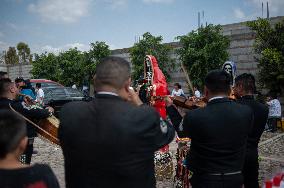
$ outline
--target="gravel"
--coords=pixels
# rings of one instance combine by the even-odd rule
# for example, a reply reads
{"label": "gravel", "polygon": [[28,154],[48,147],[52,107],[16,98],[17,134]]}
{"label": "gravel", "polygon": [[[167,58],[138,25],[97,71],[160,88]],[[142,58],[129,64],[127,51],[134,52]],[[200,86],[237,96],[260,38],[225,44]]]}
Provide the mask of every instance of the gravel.
{"label": "gravel", "polygon": [[[264,180],[270,178],[274,174],[284,169],[284,134],[279,132],[275,133],[266,132],[262,135],[261,142],[269,139],[273,140],[259,147],[259,153],[261,161],[260,162],[260,169],[259,171],[260,181],[261,185]],[[57,177],[60,184],[61,188],[65,188],[64,171],[64,162],[61,148],[45,140],[38,138],[35,139],[34,149],[38,151],[37,155],[33,155],[32,163],[44,163],[50,165],[54,172]],[[157,188],[164,188],[173,187],[173,180],[171,179],[169,180],[161,181],[157,181]],[[170,151],[175,154],[177,146],[176,142],[174,140],[170,145]],[[280,134],[283,134],[279,138],[275,139],[270,139]],[[176,162],[174,159],[174,165]]]}

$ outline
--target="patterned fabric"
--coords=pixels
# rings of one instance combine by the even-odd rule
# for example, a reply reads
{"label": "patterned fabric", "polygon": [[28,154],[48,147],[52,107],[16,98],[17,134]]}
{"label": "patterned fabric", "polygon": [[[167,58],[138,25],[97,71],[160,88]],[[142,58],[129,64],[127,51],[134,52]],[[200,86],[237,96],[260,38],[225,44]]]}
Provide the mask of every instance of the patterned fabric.
{"label": "patterned fabric", "polygon": [[269,105],[269,117],[281,117],[281,105],[278,99],[274,99],[266,103]]}

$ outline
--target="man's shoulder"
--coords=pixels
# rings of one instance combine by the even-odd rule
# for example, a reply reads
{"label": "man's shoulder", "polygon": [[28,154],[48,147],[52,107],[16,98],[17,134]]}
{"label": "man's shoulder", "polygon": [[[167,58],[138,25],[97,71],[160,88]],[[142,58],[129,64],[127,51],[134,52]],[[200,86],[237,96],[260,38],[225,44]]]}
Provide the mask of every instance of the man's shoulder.
{"label": "man's shoulder", "polygon": [[244,106],[248,106],[249,107],[254,111],[261,111],[265,113],[267,112],[268,114],[268,110],[269,110],[267,106],[267,105],[261,103],[253,99],[251,100],[239,100],[238,103]]}
{"label": "man's shoulder", "polygon": [[[219,104],[219,108],[222,110],[223,108],[225,112],[228,108],[229,108],[236,111],[243,112],[251,112],[251,109],[247,106],[236,102],[232,100],[229,100],[221,103],[217,103],[215,104]],[[193,115],[198,114],[209,113],[213,113],[210,111],[215,110],[216,110],[216,107],[211,107],[215,105],[208,105],[203,108],[199,108],[191,111],[189,112],[193,114]]]}
{"label": "man's shoulder", "polygon": [[5,98],[0,98],[0,106],[3,107],[9,106],[9,103],[14,102],[10,100]]}
{"label": "man's shoulder", "polygon": [[76,113],[81,111],[81,110],[85,111],[83,110],[87,108],[86,107],[90,105],[89,103],[93,102],[91,101],[88,102],[84,101],[72,101],[74,102],[70,102],[66,104],[62,107],[61,112],[69,111],[72,112]]}
{"label": "man's shoulder", "polygon": [[148,120],[146,121],[150,122],[157,120],[160,117],[157,111],[152,107],[145,104],[138,106],[136,106],[131,103],[127,102],[123,107],[128,114],[127,114],[129,117],[130,118],[137,121],[144,120]]}
{"label": "man's shoulder", "polygon": [[258,109],[260,109],[264,111],[268,111],[269,110],[267,105],[264,104],[254,100],[254,102]]}
{"label": "man's shoulder", "polygon": [[252,113],[252,110],[249,106],[238,103],[237,101],[231,100],[231,102],[226,105],[231,105],[231,108],[239,113]]}

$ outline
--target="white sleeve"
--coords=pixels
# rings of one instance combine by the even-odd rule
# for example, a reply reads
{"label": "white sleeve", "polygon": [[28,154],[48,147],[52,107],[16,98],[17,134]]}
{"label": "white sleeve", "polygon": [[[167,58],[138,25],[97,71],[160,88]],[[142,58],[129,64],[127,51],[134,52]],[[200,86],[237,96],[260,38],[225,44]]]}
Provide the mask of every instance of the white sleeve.
{"label": "white sleeve", "polygon": [[39,98],[44,98],[44,93],[42,89],[41,88],[38,92]]}
{"label": "white sleeve", "polygon": [[182,91],[180,88],[178,91],[178,94],[176,95],[181,96],[183,92]]}

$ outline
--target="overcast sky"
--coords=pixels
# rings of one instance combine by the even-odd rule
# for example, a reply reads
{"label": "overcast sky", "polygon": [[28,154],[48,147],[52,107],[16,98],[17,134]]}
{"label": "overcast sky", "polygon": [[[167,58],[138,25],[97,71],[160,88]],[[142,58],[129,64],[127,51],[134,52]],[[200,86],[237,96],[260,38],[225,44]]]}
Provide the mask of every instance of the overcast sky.
{"label": "overcast sky", "polygon": [[[32,53],[40,53],[45,51],[52,52],[56,52],[68,49],[72,47],[76,47],[80,50],[89,50],[89,43],[97,41],[104,41],[113,49],[131,47],[135,41],[135,36],[139,36],[148,31],[155,35],[162,35],[165,43],[174,41],[176,36],[183,35],[197,28],[197,19],[198,11],[205,10],[204,21],[215,24],[225,24],[232,23],[254,19],[261,16],[261,4],[262,0],[0,0],[0,51],[6,50],[10,46],[14,46],[21,41],[25,42],[31,47]],[[270,8],[270,16],[284,16],[284,0],[268,0]]]}

